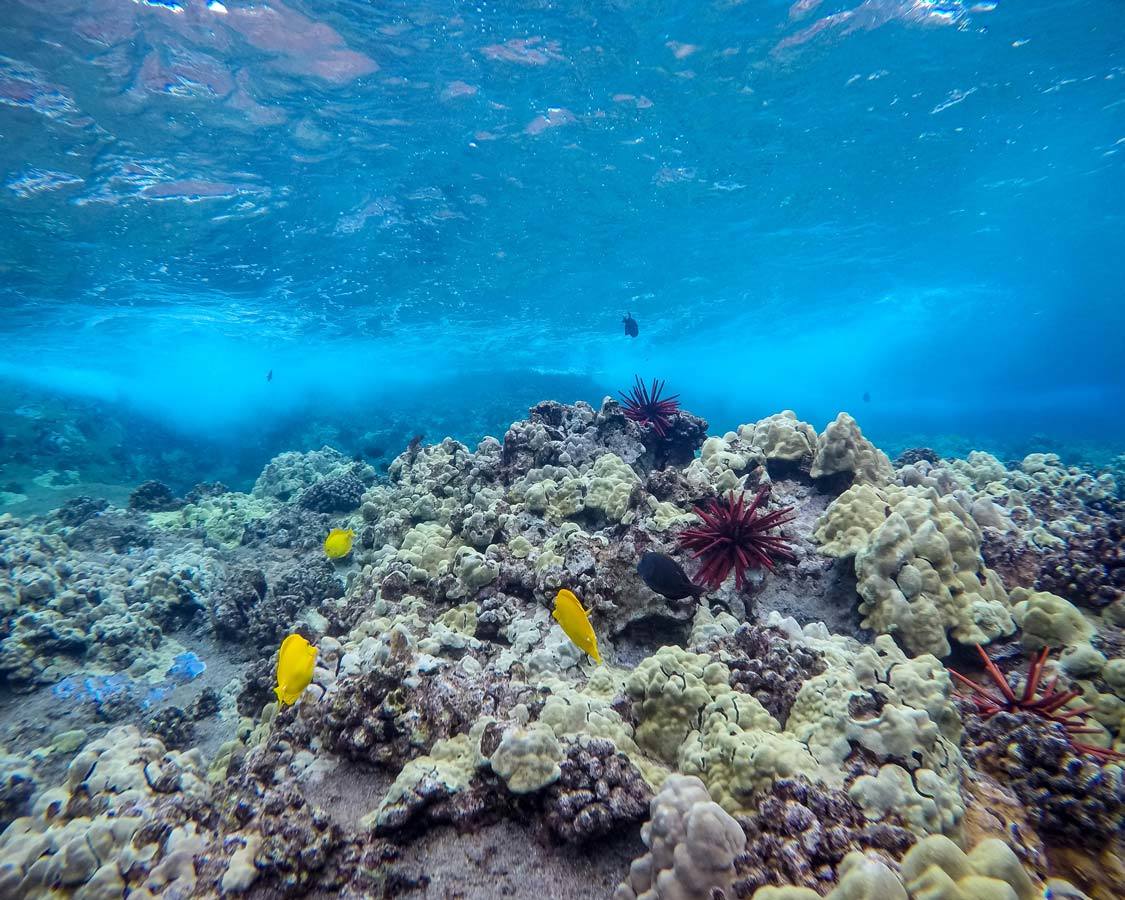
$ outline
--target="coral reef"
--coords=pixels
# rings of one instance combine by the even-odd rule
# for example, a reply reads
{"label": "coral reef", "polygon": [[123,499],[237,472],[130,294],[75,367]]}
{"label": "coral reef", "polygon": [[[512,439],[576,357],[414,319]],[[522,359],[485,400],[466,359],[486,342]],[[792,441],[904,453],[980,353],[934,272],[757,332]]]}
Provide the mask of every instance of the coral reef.
{"label": "coral reef", "polygon": [[745,842],[745,837],[739,824],[711,800],[702,782],[695,778],[673,775],[666,780],[661,790],[651,801],[650,820],[642,827],[641,835],[648,852],[632,864],[627,881],[614,892],[614,900],[627,900],[686,897],[729,896],[736,876],[735,861]]}
{"label": "coral reef", "polygon": [[857,850],[883,853],[887,860],[897,860],[917,840],[914,834],[894,822],[894,814],[878,824],[869,823],[858,806],[844,792],[814,786],[801,779],[780,779],[755,802],[756,812],[741,823],[747,837],[747,849],[734,860],[738,879],[733,886],[737,897],[753,897],[758,888],[768,885],[797,885],[815,889],[834,885],[838,878],[838,868],[846,855]]}
{"label": "coral reef", "polygon": [[955,499],[940,496],[933,488],[888,486],[882,489],[865,483],[853,486],[830,505],[816,527],[815,537],[826,555],[843,558],[854,556],[863,625],[879,633],[891,633],[910,651],[943,657],[951,653],[950,637],[962,644],[986,643],[1014,631],[1008,597],[999,577],[986,566],[981,556],[982,529]]}
{"label": "coral reef", "polygon": [[1001,712],[986,719],[969,719],[970,754],[976,764],[993,773],[1013,789],[1029,811],[1036,828],[1042,833],[1064,843],[1092,847],[1102,846],[1120,837],[1125,826],[1125,781],[1120,765],[1102,765],[1095,758],[1075,753],[1066,730],[1062,725],[1030,716]]}
{"label": "coral reef", "polygon": [[[1033,715],[1058,725],[1069,735],[1099,733],[1102,729],[1088,726],[1083,717],[1094,710],[1090,707],[1073,708],[1067,705],[1081,695],[1081,690],[1061,690],[1057,688],[1057,676],[1047,685],[1041,684],[1050,649],[1045,647],[1031,663],[1022,688],[1017,694],[985,651],[978,646],[978,650],[987,672],[998,691],[986,689],[959,672],[950,669],[950,674],[971,691],[971,698],[981,716],[987,718],[1002,712],[1015,712]],[[1125,759],[1125,755],[1108,748],[1095,746],[1072,740],[1074,749],[1082,753],[1105,759]]]}
{"label": "coral reef", "polygon": [[572,842],[587,842],[613,833],[643,820],[652,799],[652,791],[640,772],[611,740],[582,736],[576,741],[570,742],[565,757],[559,762],[560,776],[547,790],[544,805],[545,822],[550,831],[564,840]]}
{"label": "coral reef", "polygon": [[733,493],[712,501],[707,508],[695,507],[694,514],[703,521],[700,526],[680,532],[677,539],[681,547],[693,552],[693,558],[702,560],[702,566],[697,578],[700,583],[714,590],[719,588],[733,570],[737,591],[742,589],[746,570],[750,568],[765,568],[772,572],[777,560],[797,561],[788,547],[788,541],[782,534],[769,534],[770,530],[791,522],[794,517],[792,508],[784,508],[765,513],[758,512],[769,491],[768,486],[763,486],[748,503],[744,492],[735,497]]}
{"label": "coral reef", "polygon": [[163,512],[177,509],[184,505],[184,500],[177,498],[169,487],[160,481],[151,480],[142,484],[132,492],[129,498],[129,508],[149,512]]}
{"label": "coral reef", "polygon": [[[333,449],[282,453],[265,466],[249,494],[203,483],[179,499],[158,484],[142,484],[129,508],[83,497],[42,518],[0,517],[0,677],[6,690],[28,692],[29,714],[0,713],[0,894],[22,896],[400,896],[423,890],[444,857],[469,858],[458,842],[474,839],[486,866],[492,844],[533,861],[546,858],[586,894],[617,897],[929,900],[978,897],[1031,898],[1068,877],[1102,900],[1122,845],[1125,696],[1125,602],[1119,593],[1120,512],[1109,481],[1037,453],[1009,466],[984,453],[956,460],[918,449],[891,463],[844,412],[819,433],[789,410],[711,437],[705,422],[640,382],[623,403],[539,403],[497,440],[413,442],[387,463],[385,475]],[[310,685],[281,709],[274,692],[278,645],[295,632],[318,647]],[[710,591],[673,600],[652,590],[636,569],[645,552],[676,556]],[[599,642],[600,666],[575,647],[549,612],[561,588],[578,596]],[[322,544],[330,528],[354,530],[350,555],[329,561]],[[974,645],[986,645],[984,678],[970,667]],[[1016,672],[1027,653],[1038,653],[1023,681]],[[596,860],[605,880],[586,884]]]}

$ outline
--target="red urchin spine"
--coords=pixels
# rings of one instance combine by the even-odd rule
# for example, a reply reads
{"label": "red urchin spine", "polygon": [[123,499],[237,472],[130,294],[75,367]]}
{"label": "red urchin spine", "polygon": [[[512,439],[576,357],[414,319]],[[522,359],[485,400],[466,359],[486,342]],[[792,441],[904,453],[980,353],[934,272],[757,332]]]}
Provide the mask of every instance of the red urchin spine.
{"label": "red urchin spine", "polygon": [[797,561],[790,549],[790,540],[781,534],[768,534],[769,530],[791,522],[795,517],[794,508],[787,507],[761,515],[758,511],[769,490],[767,485],[761,488],[747,506],[745,492],[735,497],[734,492],[711,501],[707,508],[696,506],[694,512],[702,521],[702,526],[684,531],[678,537],[679,547],[693,551],[692,557],[703,561],[696,583],[713,590],[721,586],[733,569],[737,590],[742,589],[748,568],[764,568],[773,573],[778,560]]}

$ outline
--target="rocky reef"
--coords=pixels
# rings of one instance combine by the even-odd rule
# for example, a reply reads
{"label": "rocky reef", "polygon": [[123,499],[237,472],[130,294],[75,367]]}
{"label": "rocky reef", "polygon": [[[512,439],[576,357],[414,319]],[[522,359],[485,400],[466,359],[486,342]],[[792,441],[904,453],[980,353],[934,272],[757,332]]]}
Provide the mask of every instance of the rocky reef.
{"label": "rocky reef", "polygon": [[[125,507],[83,496],[40,518],[0,517],[0,680],[13,703],[0,707],[0,897],[413,896],[953,900],[1007,898],[1124,896],[1122,755],[1125,751],[1125,603],[1122,593],[1122,508],[1113,476],[1070,468],[1048,453],[1007,465],[983,452],[952,460],[919,449],[891,462],[844,412],[820,432],[788,410],[718,436],[688,411],[662,407],[660,428],[608,397],[600,407],[541,402],[498,440],[413,442],[382,472],[331,449],[275,456],[247,494],[206,483],[180,497],[162,483],[140,484]],[[644,552],[668,553],[699,583],[702,563],[677,540],[710,501],[743,495],[782,511],[786,556],[677,601],[654,591],[636,571]],[[280,707],[273,691],[278,645],[295,631],[318,647],[311,683],[295,705]],[[600,646],[601,666],[570,641],[550,612],[561,588],[579,597]],[[92,698],[53,732],[49,714],[35,727],[15,714],[75,701],[62,687],[77,679]],[[971,702],[965,679],[1013,697],[1009,710]],[[333,527],[355,532],[349,553],[326,559],[322,541]],[[175,682],[184,653],[195,653],[208,674]],[[1066,703],[1036,706],[1039,678]],[[986,673],[974,647],[985,645],[996,674]]]}

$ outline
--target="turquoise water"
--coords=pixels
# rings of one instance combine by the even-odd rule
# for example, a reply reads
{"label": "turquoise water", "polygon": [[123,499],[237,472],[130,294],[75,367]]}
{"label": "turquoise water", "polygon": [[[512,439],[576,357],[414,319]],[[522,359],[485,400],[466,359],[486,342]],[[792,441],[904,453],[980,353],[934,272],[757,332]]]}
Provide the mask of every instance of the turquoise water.
{"label": "turquoise water", "polygon": [[[8,0],[0,30],[0,374],[22,389],[106,404],[181,437],[240,445],[272,429],[295,442],[302,425],[390,414],[469,439],[501,430],[538,398],[600,400],[640,375],[661,378],[718,431],[788,407],[819,427],[846,408],[882,446],[945,441],[959,449],[1032,440],[1117,443],[1123,432],[1121,249],[1125,206],[1125,9],[1120,2],[868,2],[554,3],[168,2]],[[632,311],[641,334],[625,337],[620,318]]]}

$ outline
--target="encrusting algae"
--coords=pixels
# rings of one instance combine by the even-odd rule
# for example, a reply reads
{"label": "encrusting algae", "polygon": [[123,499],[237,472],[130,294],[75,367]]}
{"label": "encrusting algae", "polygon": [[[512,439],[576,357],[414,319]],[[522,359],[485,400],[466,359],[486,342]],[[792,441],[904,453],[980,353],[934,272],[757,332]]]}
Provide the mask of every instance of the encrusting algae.
{"label": "encrusting algae", "polygon": [[282,706],[292,705],[299,698],[311,682],[317,653],[317,648],[309,643],[302,635],[294,633],[286,637],[280,648],[276,672],[277,685],[274,692]]}

